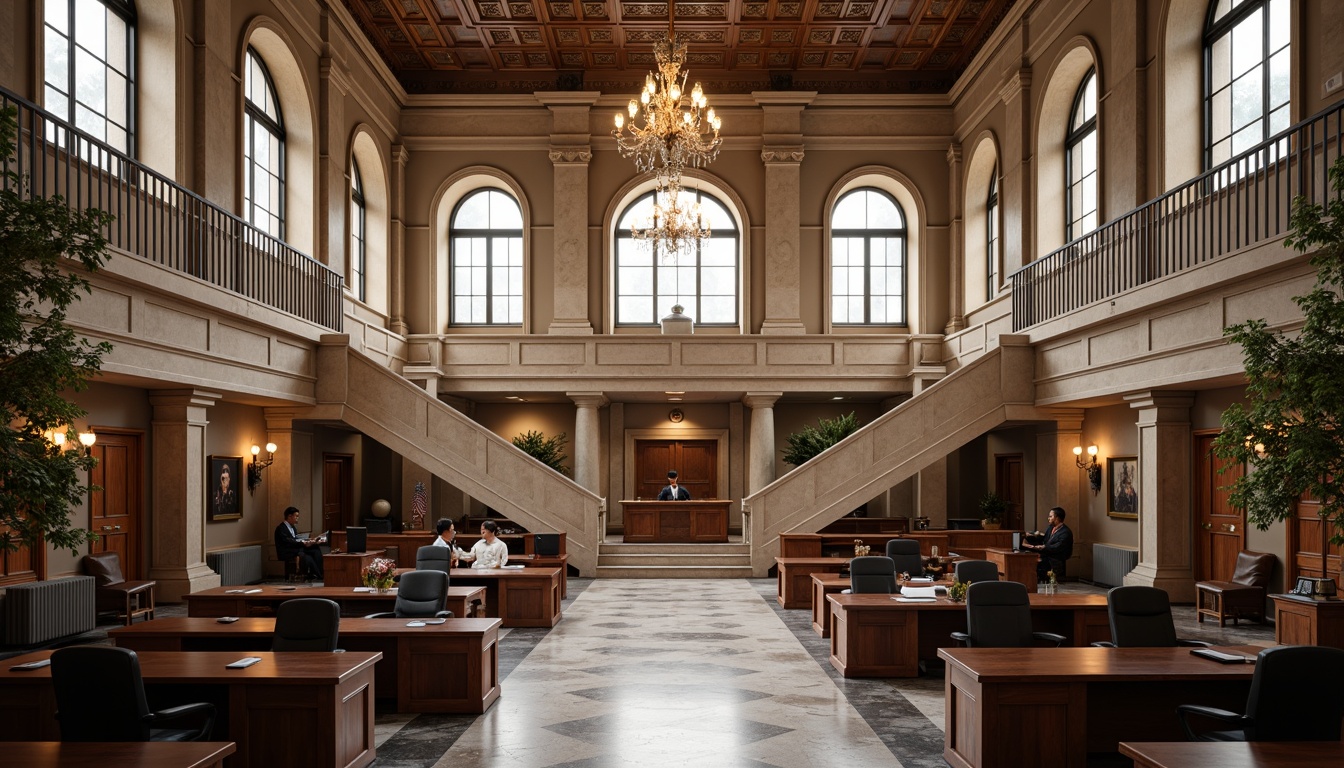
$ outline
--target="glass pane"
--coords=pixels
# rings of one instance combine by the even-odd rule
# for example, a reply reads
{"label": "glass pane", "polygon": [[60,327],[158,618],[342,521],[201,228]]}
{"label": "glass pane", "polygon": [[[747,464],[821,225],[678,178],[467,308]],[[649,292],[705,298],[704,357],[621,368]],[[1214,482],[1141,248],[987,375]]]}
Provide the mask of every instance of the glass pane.
{"label": "glass pane", "polygon": [[128,93],[127,84],[124,77],[114,72],[108,71],[106,102],[107,106],[105,114],[108,119],[121,125],[129,124],[128,115],[128,105],[127,101]]}
{"label": "glass pane", "polygon": [[106,60],[109,66],[122,73],[128,72],[127,61],[128,46],[126,22],[117,15],[109,13],[107,17],[107,45]]}
{"label": "glass pane", "polygon": [[707,194],[702,193],[700,197],[701,212],[704,219],[715,233],[723,233],[736,232],[736,224],[725,207],[714,198]]}
{"label": "glass pane", "polygon": [[453,309],[453,321],[459,323],[466,323],[470,322],[470,311],[471,301],[469,297],[459,297],[454,298]]}
{"label": "glass pane", "polygon": [[1218,91],[1231,82],[1231,35],[1224,35],[1216,40],[1212,46],[1210,68],[1212,90]]}
{"label": "glass pane", "polygon": [[453,271],[453,283],[455,295],[468,295],[470,286],[470,267],[466,266],[456,266]]}
{"label": "glass pane", "polygon": [[867,194],[868,201],[867,205],[868,227],[882,229],[898,229],[904,227],[903,218],[899,210],[893,201],[885,195],[873,192]]}
{"label": "glass pane", "polygon": [[890,267],[880,271],[885,273],[885,280],[886,290],[883,292],[891,296],[901,295],[904,293],[903,278],[903,269],[896,267]]}
{"label": "glass pane", "polygon": [[100,0],[76,0],[74,19],[75,42],[100,59],[105,58],[106,36],[105,25],[108,12]]}
{"label": "glass pane", "polygon": [[68,4],[59,0],[48,0],[44,4],[44,21],[61,33],[68,33],[68,13],[69,9]]}
{"label": "glass pane", "polygon": [[887,241],[887,247],[886,249],[887,257],[886,264],[893,266],[904,266],[904,260],[905,242],[904,238],[892,238]]}
{"label": "glass pane", "polygon": [[1290,44],[1290,9],[1288,0],[1272,0],[1269,6],[1269,51],[1273,52]]}
{"label": "glass pane", "polygon": [[652,266],[654,259],[652,245],[647,241],[638,241],[628,238],[618,239],[618,264],[633,266],[637,265]]}
{"label": "glass pane", "polygon": [[490,190],[489,195],[489,227],[493,229],[522,229],[521,211],[517,203],[512,197],[497,190]]}
{"label": "glass pane", "polygon": [[883,323],[887,322],[887,315],[886,310],[887,304],[885,296],[874,296],[870,303],[870,321],[874,323]]}
{"label": "glass pane", "polygon": [[845,311],[847,306],[845,300],[841,297],[836,296],[831,299],[831,319],[833,323],[842,323],[847,322]]}
{"label": "glass pane", "polygon": [[653,269],[649,267],[620,267],[618,271],[618,280],[619,290],[622,296],[637,295],[653,295]]}
{"label": "glass pane", "polygon": [[866,227],[865,214],[865,198],[867,194],[864,190],[847,194],[838,202],[833,212],[832,225],[833,229],[861,229]]}
{"label": "glass pane", "polygon": [[1244,152],[1263,140],[1262,125],[1261,121],[1256,121],[1233,135],[1231,151],[1234,156]]}
{"label": "glass pane", "polygon": [[862,296],[865,292],[865,270],[861,267],[852,267],[847,270],[848,274],[848,284],[847,293],[852,296]]}
{"label": "glass pane", "polygon": [[[68,42],[66,38],[52,30],[48,29],[45,36],[45,82],[65,92],[69,90],[69,79]],[[53,104],[48,103],[46,108],[51,109]]]}
{"label": "glass pane", "polygon": [[617,323],[648,323],[653,321],[652,314],[652,298],[645,296],[632,297],[628,296],[623,296],[618,299],[618,312]]}
{"label": "glass pane", "polygon": [[1231,126],[1234,131],[1238,130],[1261,117],[1263,110],[1263,82],[1260,66],[1251,68],[1249,73],[1234,82],[1232,86],[1232,96],[1233,118]]}
{"label": "glass pane", "polygon": [[1256,9],[1232,29],[1232,77],[1236,78],[1262,62],[1264,57],[1263,42],[1263,28],[1262,9]]}
{"label": "glass pane", "polygon": [[469,271],[469,289],[473,296],[483,297],[487,295],[487,270],[483,267],[471,267]]}
{"label": "glass pane", "polygon": [[487,299],[484,295],[472,296],[471,305],[470,322],[477,323],[483,323],[487,322]]}
{"label": "glass pane", "polygon": [[1230,87],[1214,94],[1211,103],[1211,121],[1212,135],[1216,140],[1227,137],[1230,133],[1231,119],[1231,89]]}
{"label": "glass pane", "polygon": [[478,192],[470,195],[459,205],[457,213],[452,223],[452,227],[467,229],[487,229],[489,225],[488,209],[489,203],[487,194]]}
{"label": "glass pane", "polygon": [[832,263],[836,266],[843,266],[848,265],[850,259],[849,248],[849,239],[845,238],[833,238],[832,243]]}
{"label": "glass pane", "polygon": [[698,322],[707,323],[731,323],[736,321],[735,312],[735,300],[730,297],[706,297],[701,299],[700,308],[701,316]]}
{"label": "glass pane", "polygon": [[1288,128],[1290,115],[1289,106],[1285,105],[1271,113],[1269,127],[1269,131],[1270,135],[1274,135]]}
{"label": "glass pane", "polygon": [[75,93],[77,100],[93,110],[102,114],[105,110],[106,71],[101,62],[85,51],[77,49],[75,65]]}
{"label": "glass pane", "polygon": [[836,296],[844,295],[846,284],[846,268],[841,266],[833,266],[831,272],[832,294]]}
{"label": "glass pane", "polygon": [[499,323],[503,323],[508,322],[508,297],[497,296],[490,299],[491,311],[490,322]]}
{"label": "glass pane", "polygon": [[509,299],[508,305],[509,309],[508,322],[511,324],[522,324],[522,298],[519,296],[514,296]]}
{"label": "glass pane", "polygon": [[1273,109],[1288,103],[1290,99],[1290,50],[1283,50],[1271,58],[1269,71],[1270,81],[1269,106]]}
{"label": "glass pane", "polygon": [[523,291],[523,271],[521,267],[511,267],[508,269],[506,289],[509,296],[520,297]]}
{"label": "glass pane", "polygon": [[887,269],[883,268],[876,268],[871,271],[871,282],[870,289],[874,295],[879,295],[887,293]]}
{"label": "glass pane", "polygon": [[848,322],[857,323],[865,322],[864,299],[861,295],[859,296],[851,296],[848,301]]}
{"label": "glass pane", "polygon": [[735,266],[737,245],[735,239],[723,238],[712,238],[701,243],[700,262],[705,265],[722,266]]}
{"label": "glass pane", "polygon": [[97,139],[102,140],[105,136],[105,119],[98,113],[89,110],[81,105],[76,105],[75,126]]}
{"label": "glass pane", "polygon": [[701,294],[705,296],[717,295],[722,296],[730,296],[735,295],[735,272],[733,268],[716,267],[704,269],[701,274]]}
{"label": "glass pane", "polygon": [[106,141],[111,146],[124,154],[129,153],[127,132],[123,129],[108,123]]}
{"label": "glass pane", "polygon": [[1097,135],[1095,131],[1090,131],[1083,139],[1081,143],[1081,168],[1083,175],[1090,175],[1096,171],[1097,155]]}
{"label": "glass pane", "polygon": [[619,220],[617,228],[628,232],[632,226],[646,226],[652,215],[653,197],[649,195],[641,198],[629,206]]}
{"label": "glass pane", "polygon": [[508,255],[508,263],[512,266],[521,268],[523,265],[522,238],[509,238],[507,247]]}

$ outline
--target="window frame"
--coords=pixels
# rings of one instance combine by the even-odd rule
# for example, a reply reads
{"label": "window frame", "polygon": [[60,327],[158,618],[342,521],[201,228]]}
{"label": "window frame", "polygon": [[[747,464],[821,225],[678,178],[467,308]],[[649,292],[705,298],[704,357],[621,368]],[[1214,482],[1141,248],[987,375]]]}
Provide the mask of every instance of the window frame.
{"label": "window frame", "polygon": [[351,241],[350,270],[351,278],[350,282],[351,292],[359,301],[365,302],[367,298],[367,206],[363,191],[363,182],[357,161],[352,160],[351,169],[351,221],[350,225]]}
{"label": "window frame", "polygon": [[[519,239],[520,249],[524,248],[524,225],[516,229],[492,228],[459,228],[455,226],[456,219],[463,206],[477,195],[487,195],[492,192],[506,196],[518,209],[520,222],[524,222],[522,205],[512,191],[492,186],[483,186],[472,190],[461,197],[454,205],[448,216],[449,274],[449,326],[454,327],[489,327],[512,328],[523,327],[526,314],[526,250],[522,251],[522,263],[518,266],[523,272],[523,282],[518,297],[522,306],[519,319],[515,322],[509,321],[498,322],[493,320],[495,294],[493,290],[495,241],[502,239]],[[458,250],[456,246],[458,239],[484,238],[486,245],[486,289],[485,294],[486,322],[458,321],[456,304],[459,295],[456,291],[456,276]],[[512,298],[511,294],[504,293],[501,297]],[[463,294],[473,297],[477,294]]]}
{"label": "window frame", "polygon": [[[82,49],[102,65],[103,69],[116,71],[107,59],[106,50],[100,59],[77,42],[76,27],[78,20],[75,8],[76,0],[46,0],[47,3],[66,5],[67,32],[63,33],[50,26],[46,18],[45,7],[40,20],[42,33],[40,42],[44,45],[48,32],[62,36],[66,42],[66,93],[50,84],[45,51],[41,65],[42,98],[44,107],[50,111],[54,111],[47,94],[52,90],[63,96],[64,121],[73,128],[87,134],[86,130],[78,128],[78,109],[82,107],[90,112],[94,111],[78,99],[76,81],[76,47]],[[107,12],[119,17],[126,23],[126,70],[125,124],[126,142],[124,152],[128,158],[135,158],[137,153],[137,103],[136,99],[137,63],[137,25],[138,17],[133,0],[98,0]],[[105,127],[100,143],[116,149],[109,140]],[[95,112],[106,122],[116,122],[106,114],[106,107],[102,112]]]}
{"label": "window frame", "polygon": [[[908,327],[910,315],[909,277],[912,259],[910,244],[909,216],[893,194],[877,186],[863,185],[846,191],[837,197],[828,214],[829,231],[830,235],[828,272],[830,276],[830,294],[827,298],[826,313],[832,328],[893,327]],[[902,243],[901,283],[899,296],[901,301],[900,319],[895,322],[875,322],[871,320],[872,286],[871,241],[878,238],[889,239],[900,239]],[[864,320],[860,322],[835,320],[833,304],[836,296],[834,277],[836,241],[840,239],[862,238],[864,243]],[[836,228],[833,223],[836,209],[850,196],[866,192],[876,193],[888,199],[900,215],[903,226],[895,229],[866,228],[862,229],[850,229]]]}
{"label": "window frame", "polygon": [[[281,241],[285,241],[286,233],[287,182],[286,178],[287,142],[282,105],[279,100],[273,77],[264,59],[256,49],[250,45],[246,49],[244,61],[245,66],[254,59],[261,71],[269,98],[275,104],[276,118],[273,118],[251,100],[246,83],[250,70],[244,73],[244,195],[244,218],[249,224]],[[277,140],[279,150],[274,175],[279,183],[276,211],[267,211],[277,220],[278,232],[272,232],[258,224],[255,218],[256,200],[256,171],[259,165],[256,159],[252,121],[257,122]]]}
{"label": "window frame", "polygon": [[[1288,43],[1280,48],[1270,52],[1271,25],[1269,17],[1272,0],[1243,0],[1242,4],[1231,8],[1222,19],[1214,20],[1219,0],[1210,0],[1207,7],[1202,40],[1202,100],[1203,104],[1202,159],[1204,172],[1214,168],[1213,156],[1215,145],[1214,137],[1213,102],[1216,95],[1213,91],[1213,47],[1223,37],[1230,37],[1237,26],[1258,9],[1263,9],[1261,31],[1259,65],[1261,69],[1261,110],[1257,119],[1262,123],[1261,135],[1256,145],[1272,137],[1269,125],[1271,114],[1281,108],[1289,109],[1288,125],[1292,124],[1292,86],[1291,79],[1292,35],[1290,29]],[[1270,60],[1284,49],[1288,51],[1290,78],[1287,101],[1276,106],[1270,104],[1271,92],[1271,75]],[[1230,124],[1225,138],[1229,141],[1228,158],[1237,157],[1230,143],[1238,131]],[[1231,78],[1225,88],[1230,90],[1237,80]],[[1291,25],[1291,6],[1285,5],[1288,10]]]}
{"label": "window frame", "polygon": [[987,286],[986,297],[987,301],[995,298],[998,290],[998,252],[1000,240],[1000,218],[999,197],[997,179],[997,166],[991,173],[986,200],[986,244],[987,254],[986,277]]}
{"label": "window frame", "polygon": [[[1064,149],[1065,182],[1064,186],[1065,218],[1065,243],[1071,242],[1083,236],[1087,232],[1076,232],[1072,196],[1073,188],[1085,183],[1085,178],[1074,179],[1073,149],[1084,142],[1089,135],[1096,136],[1098,129],[1100,100],[1099,95],[1091,117],[1077,128],[1073,127],[1086,94],[1089,82],[1096,82],[1097,71],[1094,65],[1088,69],[1076,90],[1066,126]],[[1093,177],[1095,213],[1100,224],[1100,150],[1099,141],[1094,141],[1095,152]],[[1094,86],[1094,90],[1099,91],[1099,83]],[[1081,217],[1076,220],[1081,222]]]}

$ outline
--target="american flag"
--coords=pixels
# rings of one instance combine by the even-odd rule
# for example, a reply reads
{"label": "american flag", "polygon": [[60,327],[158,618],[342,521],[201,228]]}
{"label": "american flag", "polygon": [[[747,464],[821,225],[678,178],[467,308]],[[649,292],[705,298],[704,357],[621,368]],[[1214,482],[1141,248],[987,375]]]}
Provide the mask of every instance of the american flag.
{"label": "american flag", "polygon": [[414,487],[412,505],[412,517],[414,529],[419,530],[424,529],[425,520],[428,512],[427,505],[426,490],[423,482],[417,482]]}

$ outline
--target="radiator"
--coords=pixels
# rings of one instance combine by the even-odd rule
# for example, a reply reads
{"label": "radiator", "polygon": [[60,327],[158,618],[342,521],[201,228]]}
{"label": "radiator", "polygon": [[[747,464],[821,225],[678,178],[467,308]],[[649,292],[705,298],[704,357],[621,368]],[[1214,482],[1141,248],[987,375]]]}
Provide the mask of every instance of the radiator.
{"label": "radiator", "polygon": [[1138,559],[1138,549],[1118,545],[1093,543],[1093,583],[1110,586],[1118,586],[1123,584],[1123,577],[1136,567]]}
{"label": "radiator", "polygon": [[221,585],[247,585],[261,582],[264,578],[262,548],[259,544],[216,551],[207,553],[207,565],[221,576]]}
{"label": "radiator", "polygon": [[6,589],[3,607],[4,627],[4,642],[8,645],[31,645],[66,636],[79,634],[94,629],[96,623],[95,600],[95,578],[90,576],[72,576],[65,578],[14,585]]}

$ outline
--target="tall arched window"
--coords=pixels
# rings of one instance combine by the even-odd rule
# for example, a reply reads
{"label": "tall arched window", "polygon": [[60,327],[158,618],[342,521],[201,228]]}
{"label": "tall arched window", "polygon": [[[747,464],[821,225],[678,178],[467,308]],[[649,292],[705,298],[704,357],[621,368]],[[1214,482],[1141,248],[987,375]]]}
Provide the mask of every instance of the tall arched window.
{"label": "tall arched window", "polygon": [[738,295],[740,279],[740,235],[735,221],[721,201],[702,190],[684,188],[680,194],[690,196],[689,204],[699,206],[702,220],[710,229],[710,236],[702,239],[689,252],[669,253],[649,241],[634,239],[631,227],[646,228],[653,222],[655,193],[651,191],[634,200],[618,218],[615,247],[616,326],[655,325],[679,303],[698,326],[736,326],[738,322]]}
{"label": "tall arched window", "polygon": [[366,233],[367,223],[367,210],[364,197],[363,186],[358,164],[352,162],[350,200],[350,273],[348,286],[352,294],[360,301],[367,301],[366,273],[367,267]]}
{"label": "tall arched window", "polygon": [[831,316],[833,324],[873,324],[906,325],[907,232],[905,215],[896,200],[884,191],[873,188],[861,188],[845,193],[836,203],[832,213],[831,238]]}
{"label": "tall arched window", "polygon": [[1096,228],[1097,224],[1098,198],[1097,96],[1096,73],[1094,68],[1087,73],[1075,96],[1065,142],[1066,168],[1066,241],[1071,241]]}
{"label": "tall arched window", "polygon": [[1214,0],[1210,3],[1205,35],[1205,168],[1215,167],[1288,127],[1290,123],[1290,0]]}
{"label": "tall arched window", "polygon": [[523,266],[522,213],[517,201],[510,195],[498,189],[480,189],[461,199],[450,220],[452,275],[451,323],[455,325],[521,325],[523,321]]}
{"label": "tall arched window", "polygon": [[255,50],[249,47],[246,54],[244,132],[244,218],[263,231],[279,239],[285,238],[285,129],[278,99],[269,71]]}
{"label": "tall arched window", "polygon": [[44,107],[59,118],[129,156],[134,153],[133,120],[134,110],[135,12],[132,0],[48,0],[44,5]]}
{"label": "tall arched window", "polygon": [[986,247],[987,261],[986,267],[987,281],[986,300],[994,299],[998,285],[999,239],[999,201],[997,185],[997,173],[993,173],[990,178],[988,195],[986,201]]}

